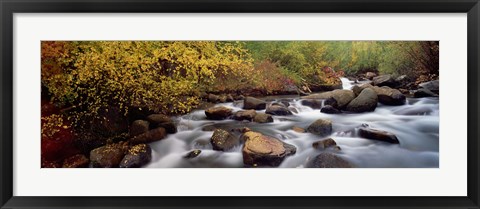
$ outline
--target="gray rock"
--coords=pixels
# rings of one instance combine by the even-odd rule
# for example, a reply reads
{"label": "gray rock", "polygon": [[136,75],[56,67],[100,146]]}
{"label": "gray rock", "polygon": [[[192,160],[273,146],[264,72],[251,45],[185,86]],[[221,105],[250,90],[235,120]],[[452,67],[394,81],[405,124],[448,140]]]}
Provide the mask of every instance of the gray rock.
{"label": "gray rock", "polygon": [[438,95],[431,91],[427,89],[423,88],[421,88],[414,92],[414,96],[415,98],[430,97],[438,97]]}
{"label": "gray rock", "polygon": [[404,105],[406,102],[406,97],[399,90],[390,88],[391,87],[386,86],[380,87],[376,86],[372,88],[377,94],[379,102],[386,105]]}
{"label": "gray rock", "polygon": [[267,108],[265,113],[272,115],[292,115],[292,113],[287,107],[279,105],[269,105]]}
{"label": "gray rock", "polygon": [[391,143],[395,144],[399,144],[399,140],[398,139],[394,134],[384,131],[374,129],[366,127],[363,127],[359,128],[359,135],[364,138],[382,141]]}
{"label": "gray rock", "polygon": [[431,81],[422,83],[421,82],[418,86],[421,88],[427,89],[433,92],[434,93],[438,94],[439,92],[439,80],[435,80]]}
{"label": "gray rock", "polygon": [[337,109],[330,105],[325,105],[320,111],[320,112],[330,114],[338,114],[342,113],[341,111]]}
{"label": "gray rock", "polygon": [[327,138],[319,141],[314,142],[312,145],[313,148],[321,150],[326,149],[332,147],[336,147],[337,145],[335,141],[331,138]]}
{"label": "gray rock", "polygon": [[306,130],[308,132],[321,136],[327,136],[331,134],[332,132],[332,121],[328,119],[318,119],[309,126],[308,127]]}
{"label": "gray rock", "polygon": [[388,86],[393,88],[397,86],[398,84],[395,79],[394,79],[392,75],[390,75],[386,74],[388,75],[384,75],[378,76],[373,78],[373,82],[375,86]]}
{"label": "gray rock", "polygon": [[351,168],[355,167],[351,163],[340,157],[334,154],[325,152],[320,154],[315,157],[308,163],[307,162],[307,167],[312,168]]}
{"label": "gray rock", "polygon": [[262,110],[266,108],[266,102],[262,100],[254,98],[255,97],[245,97],[244,100],[244,105],[243,109],[247,109]]}
{"label": "gray rock", "polygon": [[375,110],[377,106],[378,98],[376,92],[370,88],[365,88],[360,94],[347,105],[346,110],[351,112],[355,112],[357,113],[373,111]]}
{"label": "gray rock", "polygon": [[239,144],[239,139],[231,134],[227,131],[222,129],[216,129],[213,134],[210,141],[214,150],[225,151],[232,149],[235,146]]}
{"label": "gray rock", "polygon": [[233,119],[241,121],[245,120],[252,121],[256,115],[256,111],[254,110],[247,110],[243,111],[238,111],[233,115]]}
{"label": "gray rock", "polygon": [[157,128],[150,130],[149,131],[131,138],[128,140],[131,145],[141,144],[152,143],[150,142],[158,141],[164,139],[166,135],[166,131],[165,128],[161,127]]}
{"label": "gray rock", "polygon": [[147,164],[151,161],[152,157],[152,151],[149,145],[145,144],[139,144],[130,148],[127,153],[122,160],[119,166],[121,168],[139,168]]}

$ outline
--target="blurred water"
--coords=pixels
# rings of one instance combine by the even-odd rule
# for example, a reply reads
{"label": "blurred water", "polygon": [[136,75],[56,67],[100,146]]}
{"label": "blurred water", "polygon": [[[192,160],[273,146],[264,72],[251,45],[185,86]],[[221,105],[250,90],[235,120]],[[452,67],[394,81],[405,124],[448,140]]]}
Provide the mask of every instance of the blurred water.
{"label": "blurred water", "polygon": [[[277,99],[270,97],[274,101],[290,98],[289,105],[296,108],[299,112],[291,116],[274,116],[274,122],[263,124],[230,120],[215,121],[207,120],[203,110],[196,111],[189,114],[176,118],[178,126],[178,133],[169,135],[166,139],[157,142],[151,143],[153,154],[152,162],[144,167],[197,167],[201,168],[220,167],[243,167],[243,160],[240,146],[226,152],[212,150],[209,140],[214,131],[203,131],[203,127],[220,127],[228,129],[247,127],[267,135],[273,136],[295,146],[298,150],[295,155],[287,157],[279,167],[292,168],[298,168],[305,167],[307,161],[322,152],[312,148],[312,143],[323,138],[309,133],[298,133],[292,130],[293,125],[305,128],[314,121],[321,118],[327,118],[333,120],[333,133],[330,137],[334,139],[341,148],[338,154],[352,163],[357,167],[393,168],[408,167],[439,167],[439,98],[408,98],[407,105],[397,106],[387,106],[379,104],[374,112],[355,114],[346,113],[340,114],[322,114],[319,109],[313,109],[307,106],[303,106],[298,96],[281,97]],[[366,123],[372,128],[391,132],[397,136],[401,144],[393,144],[361,138],[357,134],[357,128]],[[192,159],[182,158],[193,149],[203,150],[200,155]],[[224,106],[234,109],[234,112],[240,110],[243,104],[237,103],[216,104],[219,106]]]}

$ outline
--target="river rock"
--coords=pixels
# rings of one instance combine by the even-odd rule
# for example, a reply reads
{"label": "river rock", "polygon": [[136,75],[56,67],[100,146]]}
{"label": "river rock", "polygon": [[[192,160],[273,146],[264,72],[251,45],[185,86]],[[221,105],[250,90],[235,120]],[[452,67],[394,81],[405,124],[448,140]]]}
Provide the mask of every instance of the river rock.
{"label": "river rock", "polygon": [[399,90],[390,88],[391,87],[386,86],[380,87],[376,86],[372,89],[377,93],[378,101],[381,103],[387,105],[404,105],[406,102],[406,97]]}
{"label": "river rock", "polygon": [[356,96],[352,90],[349,90],[343,89],[341,90],[336,90],[332,91],[332,98],[335,99],[336,103],[336,108],[340,109],[344,109],[348,104],[349,102],[353,100]]}
{"label": "river rock", "polygon": [[209,95],[208,93],[208,102],[215,103],[219,102],[220,99],[219,96],[215,95],[210,93]]}
{"label": "river rock", "polygon": [[166,135],[166,131],[165,128],[161,127],[157,128],[156,128],[142,134],[141,134],[129,139],[129,143],[132,145],[140,144],[145,143],[150,143],[156,141],[158,141],[164,139]]}
{"label": "river rock", "polygon": [[359,135],[364,138],[382,141],[391,143],[395,144],[399,144],[398,138],[393,134],[388,132],[374,129],[366,127],[362,127],[360,128],[359,129]]}
{"label": "river rock", "polygon": [[293,113],[294,113],[298,114],[299,112],[297,108],[292,106],[289,106],[288,109],[289,110]]}
{"label": "river rock", "polygon": [[353,86],[352,89],[352,90],[355,94],[356,95],[358,96],[361,92],[362,91],[364,90],[362,89],[369,88],[373,88],[373,86],[371,84],[367,83],[359,85],[357,85]]}
{"label": "river rock", "polygon": [[327,136],[331,134],[332,132],[332,121],[328,119],[318,119],[309,126],[308,127],[306,130],[308,132],[321,136]]}
{"label": "river rock", "polygon": [[321,100],[327,99],[332,97],[333,95],[333,91],[328,91],[326,92],[311,94],[307,96],[303,96],[300,98],[304,99]]}
{"label": "river rock", "polygon": [[247,110],[243,111],[238,111],[233,115],[233,119],[241,121],[245,120],[250,121],[252,121],[254,118],[256,114],[256,111],[254,110]]}
{"label": "river rock", "polygon": [[78,154],[64,159],[62,166],[64,168],[84,168],[88,167],[89,163],[89,159],[84,155],[82,154]]}
{"label": "river rock", "polygon": [[310,161],[307,163],[307,167],[312,168],[352,168],[354,167],[351,163],[340,157],[334,154],[326,152],[320,154],[315,157]]}
{"label": "river rock", "polygon": [[285,143],[280,140],[273,137],[267,136],[257,132],[249,131],[244,134],[241,139],[245,141],[242,151],[244,164],[251,166],[269,166],[276,167],[280,165],[285,158],[287,156],[295,154],[296,150],[295,146]]}
{"label": "river rock", "polygon": [[272,115],[292,115],[292,113],[287,107],[280,105],[274,104],[276,105],[269,105],[267,108],[265,113]]}
{"label": "river rock", "polygon": [[325,149],[332,147],[336,147],[337,145],[335,141],[331,138],[327,138],[319,141],[314,142],[312,145],[313,148],[322,150]]}
{"label": "river rock", "polygon": [[422,83],[421,82],[418,86],[421,88],[427,89],[433,92],[434,93],[438,94],[439,92],[439,80],[435,80],[431,81]]}
{"label": "river rock", "polygon": [[184,156],[184,158],[189,159],[195,158],[196,157],[201,154],[202,151],[198,149],[194,149],[196,150],[193,150],[188,153]]}
{"label": "river rock", "polygon": [[111,168],[118,167],[122,160],[125,155],[125,153],[128,149],[128,147],[127,143],[119,143],[115,144],[111,144],[97,148],[91,151],[90,154],[90,161],[93,167],[100,168]]}
{"label": "river rock", "polygon": [[235,101],[232,95],[231,94],[227,94],[226,97],[226,102],[234,102]]}
{"label": "river rock", "polygon": [[262,100],[254,98],[255,97],[245,97],[244,100],[244,105],[243,109],[249,109],[262,110],[266,108],[266,102]]}
{"label": "river rock", "polygon": [[149,129],[150,123],[148,121],[142,120],[135,120],[130,127],[130,135],[131,137],[136,136],[143,133],[147,132]]}
{"label": "river rock", "polygon": [[320,111],[320,112],[330,114],[338,114],[342,113],[341,111],[330,105],[325,105]]}
{"label": "river rock", "polygon": [[150,125],[154,125],[167,122],[173,122],[171,118],[165,115],[161,114],[150,114],[152,115],[148,115],[146,119],[148,121],[152,124]]}
{"label": "river rock", "polygon": [[273,122],[273,117],[269,114],[261,113],[257,113],[254,118],[253,121],[259,123],[268,123]]}
{"label": "river rock", "polygon": [[369,88],[365,88],[360,94],[347,105],[346,109],[347,111],[359,113],[364,112],[374,111],[377,105],[378,99],[376,92],[373,89]]}
{"label": "river rock", "polygon": [[373,72],[366,72],[365,77],[366,78],[370,80],[372,80],[375,76],[376,78],[377,74]]}
{"label": "river rock", "polygon": [[206,110],[205,109],[205,113],[207,117],[207,119],[214,120],[222,120],[227,118],[231,116],[232,114],[232,109],[222,106],[216,106],[218,107],[213,107]]}
{"label": "river rock", "polygon": [[210,141],[214,150],[225,151],[230,149],[239,144],[239,139],[231,134],[227,131],[222,129],[216,129],[213,134]]}
{"label": "river rock", "polygon": [[320,109],[322,106],[322,102],[321,100],[309,99],[304,99],[306,100],[302,100],[301,103],[302,105],[310,107],[313,109]]}
{"label": "river rock", "polygon": [[430,97],[438,97],[438,95],[431,91],[427,89],[423,88],[422,88],[420,89],[419,89],[414,92],[414,96],[415,98]]}
{"label": "river rock", "polygon": [[151,161],[152,157],[152,151],[149,145],[145,144],[140,144],[133,146],[129,149],[127,153],[123,158],[119,166],[121,168],[139,168],[147,164]]}
{"label": "river rock", "polygon": [[393,88],[397,86],[398,83],[396,81],[393,77],[394,76],[390,75],[386,74],[388,75],[381,75],[373,78],[373,82],[375,86],[388,86]]}

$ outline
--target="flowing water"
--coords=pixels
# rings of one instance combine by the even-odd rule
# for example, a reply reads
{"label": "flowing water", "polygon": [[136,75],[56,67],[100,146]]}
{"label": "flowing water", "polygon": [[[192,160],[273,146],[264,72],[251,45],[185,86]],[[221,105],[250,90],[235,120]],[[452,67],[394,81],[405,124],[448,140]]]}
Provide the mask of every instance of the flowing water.
{"label": "flowing water", "polygon": [[[212,150],[209,140],[213,133],[213,128],[223,128],[227,130],[235,128],[249,127],[251,129],[277,138],[295,146],[297,150],[296,154],[286,158],[279,167],[290,168],[303,168],[309,160],[323,151],[312,149],[312,143],[324,138],[308,133],[299,133],[292,130],[293,125],[305,128],[317,119],[326,118],[333,120],[333,132],[331,136],[342,149],[337,154],[357,167],[392,168],[417,167],[439,167],[439,98],[407,98],[407,104],[400,106],[388,106],[379,104],[374,112],[355,114],[351,113],[333,114],[326,114],[301,104],[301,99],[296,95],[287,96],[265,97],[264,100],[271,101],[288,101],[290,105],[299,111],[291,116],[273,116],[275,122],[262,124],[251,122],[244,122],[232,120],[225,120],[219,121],[207,120],[203,110],[199,110],[177,118],[178,130],[177,134],[171,134],[165,139],[150,144],[152,148],[152,162],[145,166],[151,168],[164,167],[197,167],[204,168],[233,167],[240,168],[244,167],[240,145],[229,151],[225,152]],[[387,131],[395,134],[401,144],[391,144],[379,141],[365,139],[358,136],[357,129],[363,124],[367,124],[372,128]],[[230,107],[235,111],[242,110],[242,100],[231,103],[222,103],[216,105]],[[190,159],[183,158],[186,154],[196,148],[202,151],[197,157]],[[342,80],[344,89],[350,89],[353,82],[343,77]],[[256,112],[265,112],[264,109]]]}

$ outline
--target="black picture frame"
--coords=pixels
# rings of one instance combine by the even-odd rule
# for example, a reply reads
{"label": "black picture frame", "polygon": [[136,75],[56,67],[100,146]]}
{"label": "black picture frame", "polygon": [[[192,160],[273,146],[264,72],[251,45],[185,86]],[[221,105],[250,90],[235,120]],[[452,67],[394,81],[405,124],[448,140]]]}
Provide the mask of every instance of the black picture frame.
{"label": "black picture frame", "polygon": [[[0,184],[1,188],[0,202],[1,208],[139,208],[252,208],[387,208],[479,208],[479,154],[480,150],[478,140],[479,126],[478,122],[479,80],[479,18],[480,8],[478,0],[410,0],[406,1],[394,0],[269,0],[150,0],[137,1],[133,0],[87,0],[83,1],[51,0],[0,0],[1,14],[1,53],[0,110],[1,124],[0,128],[1,140]],[[226,13],[290,12],[301,13],[468,13],[468,19],[468,180],[468,195],[464,197],[348,197],[163,197],[21,197],[12,195],[14,178],[13,173],[13,111],[15,107],[13,100],[13,13],[158,13],[197,13],[201,12]]]}

